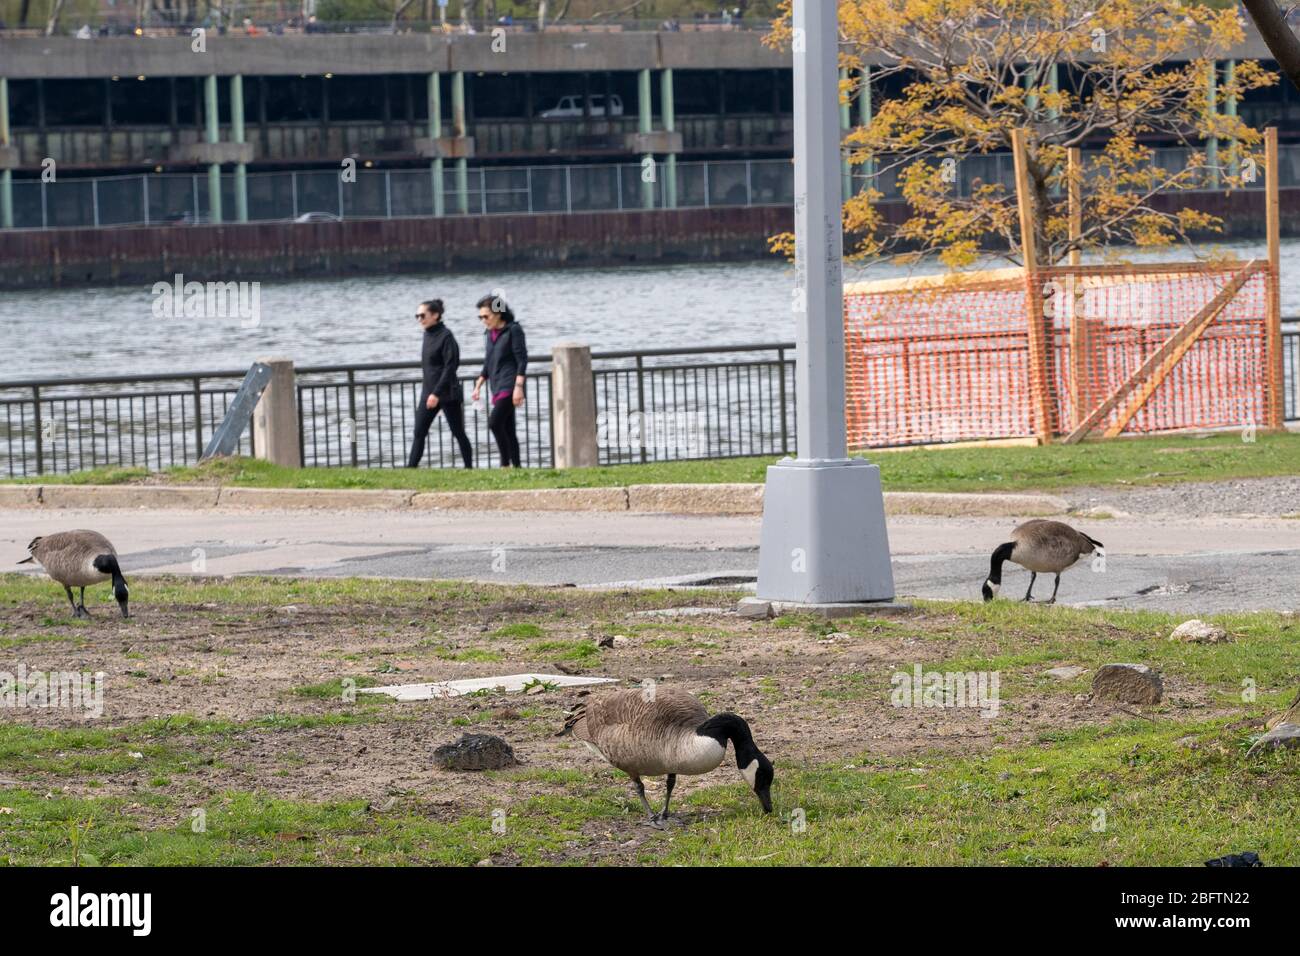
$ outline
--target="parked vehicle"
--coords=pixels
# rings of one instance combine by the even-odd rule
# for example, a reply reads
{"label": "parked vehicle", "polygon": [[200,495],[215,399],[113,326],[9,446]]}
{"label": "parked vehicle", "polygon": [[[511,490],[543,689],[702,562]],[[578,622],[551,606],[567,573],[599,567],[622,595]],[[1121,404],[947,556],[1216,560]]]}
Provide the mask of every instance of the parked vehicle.
{"label": "parked vehicle", "polygon": [[309,211],[298,215],[293,221],[299,223],[341,222],[343,218],[334,213],[323,211]]}
{"label": "parked vehicle", "polygon": [[185,211],[170,214],[165,217],[164,222],[170,225],[202,225],[211,223],[210,217],[205,214],[196,214],[189,211]]}
{"label": "parked vehicle", "polygon": [[[580,118],[584,115],[582,94],[562,96],[556,106],[538,113],[539,118],[547,119],[558,118]],[[591,98],[591,117],[606,117],[605,94],[593,94]],[[620,95],[612,94],[609,98],[609,115],[615,117],[624,115],[624,108]]]}

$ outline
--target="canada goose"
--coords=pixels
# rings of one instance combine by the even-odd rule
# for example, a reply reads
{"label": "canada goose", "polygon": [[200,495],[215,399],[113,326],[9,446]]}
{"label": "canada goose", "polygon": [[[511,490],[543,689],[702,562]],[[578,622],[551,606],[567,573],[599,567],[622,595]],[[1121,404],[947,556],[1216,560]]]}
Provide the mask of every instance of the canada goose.
{"label": "canada goose", "polygon": [[[770,789],[774,774],[771,762],[755,745],[747,721],[732,713],[721,713],[711,717],[697,699],[681,690],[655,687],[644,690],[629,689],[603,694],[575,707],[558,736],[572,734],[610,764],[628,774],[653,827],[667,821],[669,803],[677,774],[699,775],[717,768],[724,758],[728,739],[733,743],[738,769],[758,798],[766,814],[772,811]],[[665,775],[667,790],[663,810],[655,815],[648,802],[641,777]]]}
{"label": "canada goose", "polygon": [[1009,560],[1031,571],[1031,579],[1024,601],[1030,602],[1037,573],[1055,573],[1055,583],[1052,595],[1047,604],[1055,604],[1061,573],[1078,562],[1081,557],[1095,552],[1104,557],[1104,547],[1101,543],[1061,522],[1034,518],[1015,528],[1011,536],[1012,540],[999,546],[992,554],[990,573],[981,590],[986,602],[992,600],[1001,585],[1003,563]]}
{"label": "canada goose", "polygon": [[[102,534],[87,530],[73,530],[33,539],[28,547],[30,556],[19,564],[38,562],[52,579],[63,585],[76,617],[90,617],[83,600],[85,588],[109,580],[113,582],[113,590],[123,618],[128,618],[128,588],[120,569],[115,548]],[[73,599],[72,587],[80,587],[80,603]]]}

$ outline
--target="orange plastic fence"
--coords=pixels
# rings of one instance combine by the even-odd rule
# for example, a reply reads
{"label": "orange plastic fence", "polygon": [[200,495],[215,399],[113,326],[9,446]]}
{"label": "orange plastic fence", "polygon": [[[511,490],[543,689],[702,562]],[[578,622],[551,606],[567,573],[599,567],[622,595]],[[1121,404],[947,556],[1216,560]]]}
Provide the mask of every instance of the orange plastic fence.
{"label": "orange plastic fence", "polygon": [[[1050,374],[1043,378],[1050,391],[1051,432],[1068,432],[1126,381],[1160,347],[1219,294],[1244,267],[1243,263],[1212,265],[1195,263],[1145,266],[1058,267],[1040,270],[1029,284],[1019,269],[980,273],[960,284],[921,288],[895,283],[860,283],[846,288],[845,311],[848,442],[854,448],[1031,436],[1037,432],[1031,385],[1027,288],[1042,289]],[[1267,294],[1272,277],[1261,262],[1130,420],[1124,432],[1148,432],[1195,428],[1266,425],[1272,383],[1266,325]],[[1095,425],[1099,433],[1117,421],[1118,407]]]}

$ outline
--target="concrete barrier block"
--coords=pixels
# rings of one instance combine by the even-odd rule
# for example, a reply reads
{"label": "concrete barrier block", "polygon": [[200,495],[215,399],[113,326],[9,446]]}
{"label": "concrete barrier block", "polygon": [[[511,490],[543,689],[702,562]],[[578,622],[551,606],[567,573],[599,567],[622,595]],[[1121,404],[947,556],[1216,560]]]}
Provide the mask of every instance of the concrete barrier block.
{"label": "concrete barrier block", "polygon": [[186,510],[211,508],[216,506],[220,489],[214,486],[185,487],[130,485],[47,485],[42,488],[41,502],[44,507],[90,509],[179,509]]}
{"label": "concrete barrier block", "polygon": [[218,503],[220,507],[277,510],[315,510],[346,511],[395,510],[409,507],[414,492],[398,490],[339,490],[315,489],[235,488],[227,487],[222,489]]}
{"label": "concrete barrier block", "polygon": [[0,508],[33,508],[40,506],[41,485],[0,485]]}
{"label": "concrete barrier block", "polygon": [[764,486],[760,484],[667,484],[633,485],[628,487],[629,509],[635,512],[686,514],[762,514]]}
{"label": "concrete barrier block", "polygon": [[617,512],[628,510],[627,489],[620,487],[598,487],[592,488],[539,489],[533,490],[466,492],[433,492],[416,494],[411,502],[412,508],[424,510],[452,509],[467,510],[554,511],[574,512],[593,511]]}
{"label": "concrete barrier block", "polygon": [[912,492],[888,492],[884,494],[886,514],[891,515],[917,515],[991,517],[1032,517],[1064,514],[1068,509],[1068,503],[1059,497],[1039,494],[959,494]]}

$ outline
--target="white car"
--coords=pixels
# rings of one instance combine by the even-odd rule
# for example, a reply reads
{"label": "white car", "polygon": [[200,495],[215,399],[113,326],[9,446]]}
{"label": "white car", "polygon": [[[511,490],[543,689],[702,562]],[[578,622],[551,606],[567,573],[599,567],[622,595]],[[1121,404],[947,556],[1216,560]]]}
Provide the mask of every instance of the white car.
{"label": "white car", "polygon": [[[579,94],[562,97],[555,107],[542,111],[538,116],[543,119],[560,118],[582,118],[584,114],[583,107],[583,96]],[[602,117],[606,115],[605,94],[592,94],[591,99],[591,117]],[[609,116],[623,116],[624,107],[620,96],[614,93],[610,98]]]}
{"label": "white car", "polygon": [[299,214],[293,221],[296,223],[342,222],[341,217],[334,213],[322,211],[312,211]]}

